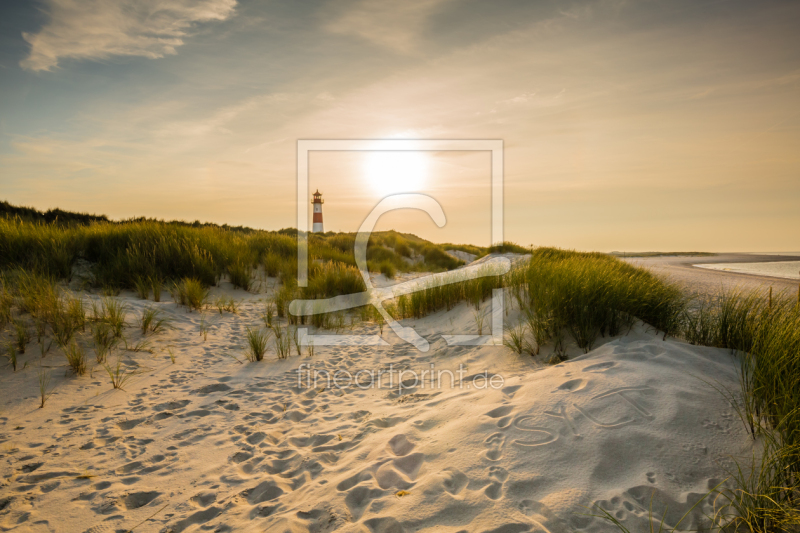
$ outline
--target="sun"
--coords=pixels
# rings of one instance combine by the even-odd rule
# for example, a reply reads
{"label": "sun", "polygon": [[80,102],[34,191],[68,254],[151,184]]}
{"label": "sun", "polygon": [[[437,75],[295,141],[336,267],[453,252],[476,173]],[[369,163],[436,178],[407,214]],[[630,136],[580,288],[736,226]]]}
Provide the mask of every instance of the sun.
{"label": "sun", "polygon": [[424,152],[414,151],[370,151],[365,158],[363,168],[365,179],[375,192],[382,196],[393,194],[418,191],[424,187],[427,181],[428,169],[428,157]]}

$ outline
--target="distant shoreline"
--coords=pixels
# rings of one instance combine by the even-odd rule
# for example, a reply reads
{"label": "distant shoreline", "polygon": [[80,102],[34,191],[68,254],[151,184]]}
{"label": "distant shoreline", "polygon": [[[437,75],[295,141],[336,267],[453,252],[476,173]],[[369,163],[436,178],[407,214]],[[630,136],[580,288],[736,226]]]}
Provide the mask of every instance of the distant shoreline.
{"label": "distant shoreline", "polygon": [[729,291],[738,289],[747,291],[754,290],[767,290],[771,287],[778,292],[784,291],[794,295],[798,290],[798,280],[751,273],[719,270],[694,266],[699,263],[710,264],[752,263],[796,261],[798,256],[771,254],[733,253],[719,253],[712,256],[704,256],[700,262],[695,259],[699,256],[677,256],[619,257],[624,261],[651,269],[655,273],[662,275],[684,287],[689,293],[713,296],[719,294],[720,290]]}

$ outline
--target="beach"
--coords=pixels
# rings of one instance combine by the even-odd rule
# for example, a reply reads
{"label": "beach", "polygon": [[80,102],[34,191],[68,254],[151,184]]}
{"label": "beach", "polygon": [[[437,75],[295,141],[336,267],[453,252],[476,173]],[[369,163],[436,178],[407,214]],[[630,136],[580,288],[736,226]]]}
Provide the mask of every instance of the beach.
{"label": "beach", "polygon": [[[740,419],[720,390],[736,390],[738,361],[728,350],[699,347],[669,338],[640,323],[625,335],[600,339],[588,354],[570,344],[566,363],[544,365],[551,347],[535,358],[500,346],[447,346],[441,333],[474,332],[474,316],[466,303],[416,320],[403,320],[428,339],[432,349],[422,353],[384,329],[385,347],[316,347],[313,354],[248,363],[242,345],[246,328],[257,325],[264,296],[237,290],[224,281],[211,295],[223,294],[240,300],[238,313],[197,313],[170,302],[152,303],[123,292],[118,298],[128,306],[130,319],[153,304],[172,320],[173,329],[150,337],[152,353],[119,350],[111,356],[136,373],[122,390],[112,388],[104,369],[96,367],[85,377],[68,377],[63,358],[51,355],[41,360],[53,377],[53,394],[39,410],[35,347],[27,353],[28,368],[2,374],[3,397],[0,406],[0,528],[5,531],[277,531],[412,532],[610,531],[606,520],[593,516],[602,507],[637,530],[647,528],[651,498],[653,516],[672,526],[701,499],[681,527],[695,528],[715,509],[706,495],[725,478],[734,458],[748,455],[752,443]],[[364,324],[347,333],[380,334],[376,324]],[[519,309],[510,308],[506,321],[516,321]],[[341,371],[338,385],[325,379]],[[129,330],[132,344],[140,335]]]}
{"label": "beach", "polygon": [[[798,257],[790,255],[735,253],[721,253],[710,256],[676,256],[630,257],[623,259],[632,264],[648,268],[683,286],[690,293],[708,296],[718,294],[720,290],[727,291],[738,289],[746,291],[755,290],[767,292],[771,286],[776,293],[784,291],[788,294],[796,294],[798,290],[798,282],[785,278],[757,274],[741,270],[734,271],[712,269],[712,266],[730,264],[759,264],[769,262],[779,262],[796,261]],[[698,267],[699,264],[710,265],[705,268]],[[756,270],[757,266],[750,269]]]}

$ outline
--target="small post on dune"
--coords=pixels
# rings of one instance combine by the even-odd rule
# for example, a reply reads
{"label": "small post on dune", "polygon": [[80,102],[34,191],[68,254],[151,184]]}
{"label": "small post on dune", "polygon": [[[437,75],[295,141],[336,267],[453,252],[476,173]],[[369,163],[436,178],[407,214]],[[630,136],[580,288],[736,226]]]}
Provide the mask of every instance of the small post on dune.
{"label": "small post on dune", "polygon": [[772,299],[773,291],[772,286],[770,286],[769,291],[769,305],[768,303],[770,310],[772,307]]}

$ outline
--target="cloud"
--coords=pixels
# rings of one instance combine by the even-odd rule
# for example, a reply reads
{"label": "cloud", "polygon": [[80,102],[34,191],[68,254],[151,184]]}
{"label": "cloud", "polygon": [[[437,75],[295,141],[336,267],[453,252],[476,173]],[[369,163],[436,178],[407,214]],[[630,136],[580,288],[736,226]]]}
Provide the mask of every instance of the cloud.
{"label": "cloud", "polygon": [[328,31],[339,34],[353,35],[394,51],[406,54],[414,52],[420,43],[420,37],[427,21],[440,7],[452,0],[419,0],[411,2],[375,2],[368,0],[363,0],[355,7],[326,25]]}
{"label": "cloud", "polygon": [[31,46],[30,55],[19,63],[23,68],[36,71],[53,69],[62,58],[86,59],[102,59],[114,56],[137,56],[157,58],[176,53],[176,48],[184,44],[184,39],[195,23],[224,20],[233,14],[237,0],[45,0],[49,21],[36,33],[22,33],[23,37]]}

